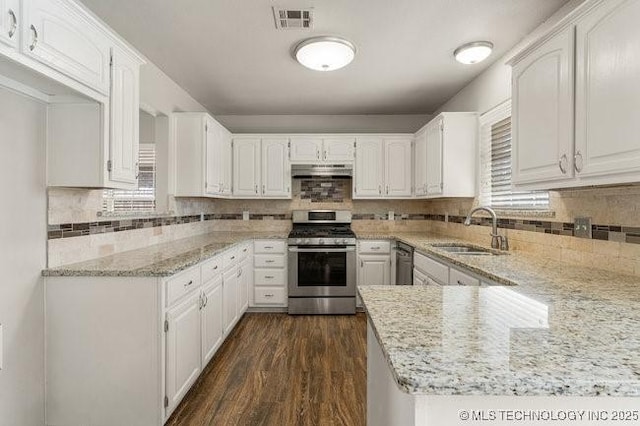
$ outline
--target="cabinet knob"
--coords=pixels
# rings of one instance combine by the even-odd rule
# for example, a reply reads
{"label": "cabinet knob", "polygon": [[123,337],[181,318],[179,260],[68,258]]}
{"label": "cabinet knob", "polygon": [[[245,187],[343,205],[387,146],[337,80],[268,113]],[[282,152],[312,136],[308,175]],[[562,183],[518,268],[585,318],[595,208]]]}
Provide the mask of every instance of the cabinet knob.
{"label": "cabinet knob", "polygon": [[15,35],[17,28],[17,18],[13,10],[9,9],[8,12],[9,16],[11,20],[11,24],[10,28],[8,32],[8,37],[11,38]]}
{"label": "cabinet knob", "polygon": [[566,154],[564,154],[560,157],[558,165],[563,175],[567,173],[567,164],[568,160]]}
{"label": "cabinet knob", "polygon": [[38,40],[38,33],[34,25],[33,24],[29,26],[33,36],[32,42],[29,46],[30,51],[33,51],[35,48],[37,44]]}
{"label": "cabinet knob", "polygon": [[192,285],[193,284],[193,280],[191,280],[183,286],[186,288]]}
{"label": "cabinet knob", "polygon": [[574,165],[575,171],[579,173],[582,171],[583,167],[583,157],[579,149],[574,156]]}

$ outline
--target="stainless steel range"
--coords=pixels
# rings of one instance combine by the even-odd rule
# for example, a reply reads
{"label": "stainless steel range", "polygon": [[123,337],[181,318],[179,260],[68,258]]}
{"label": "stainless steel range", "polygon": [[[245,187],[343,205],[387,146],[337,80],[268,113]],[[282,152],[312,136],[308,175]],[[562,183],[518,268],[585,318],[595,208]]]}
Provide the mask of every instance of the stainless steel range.
{"label": "stainless steel range", "polygon": [[288,314],[354,314],[356,307],[356,237],[350,227],[351,219],[351,211],[316,210],[304,211],[293,211],[293,228],[289,235],[288,244],[289,295],[288,304]]}

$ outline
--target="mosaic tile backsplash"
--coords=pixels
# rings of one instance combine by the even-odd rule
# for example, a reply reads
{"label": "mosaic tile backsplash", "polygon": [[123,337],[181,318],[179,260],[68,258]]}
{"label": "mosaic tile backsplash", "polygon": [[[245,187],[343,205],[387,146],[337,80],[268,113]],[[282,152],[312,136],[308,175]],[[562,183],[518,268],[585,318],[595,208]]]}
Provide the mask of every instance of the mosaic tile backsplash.
{"label": "mosaic tile backsplash", "polygon": [[326,202],[339,203],[343,203],[344,201],[347,190],[346,185],[351,185],[351,179],[345,179],[317,178],[315,179],[305,179],[301,180],[300,198],[303,200],[309,200],[313,203],[321,203]]}

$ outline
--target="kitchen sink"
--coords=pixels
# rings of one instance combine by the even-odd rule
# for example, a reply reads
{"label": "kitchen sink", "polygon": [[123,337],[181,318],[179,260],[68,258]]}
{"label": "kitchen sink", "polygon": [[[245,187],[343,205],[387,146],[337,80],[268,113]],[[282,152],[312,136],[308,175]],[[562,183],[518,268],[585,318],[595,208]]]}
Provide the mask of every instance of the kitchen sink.
{"label": "kitchen sink", "polygon": [[471,245],[457,244],[435,244],[431,246],[449,253],[461,255],[486,256],[498,255],[503,254],[493,250],[484,248],[476,246]]}

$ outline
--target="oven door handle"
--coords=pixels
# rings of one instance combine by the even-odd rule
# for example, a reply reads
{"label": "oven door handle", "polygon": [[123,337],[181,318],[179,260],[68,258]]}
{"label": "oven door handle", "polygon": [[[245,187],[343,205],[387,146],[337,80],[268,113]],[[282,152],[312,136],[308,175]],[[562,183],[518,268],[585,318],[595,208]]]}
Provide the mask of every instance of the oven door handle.
{"label": "oven door handle", "polygon": [[337,248],[307,248],[289,247],[288,251],[291,252],[308,252],[306,253],[313,252],[353,252],[356,250],[355,247]]}

